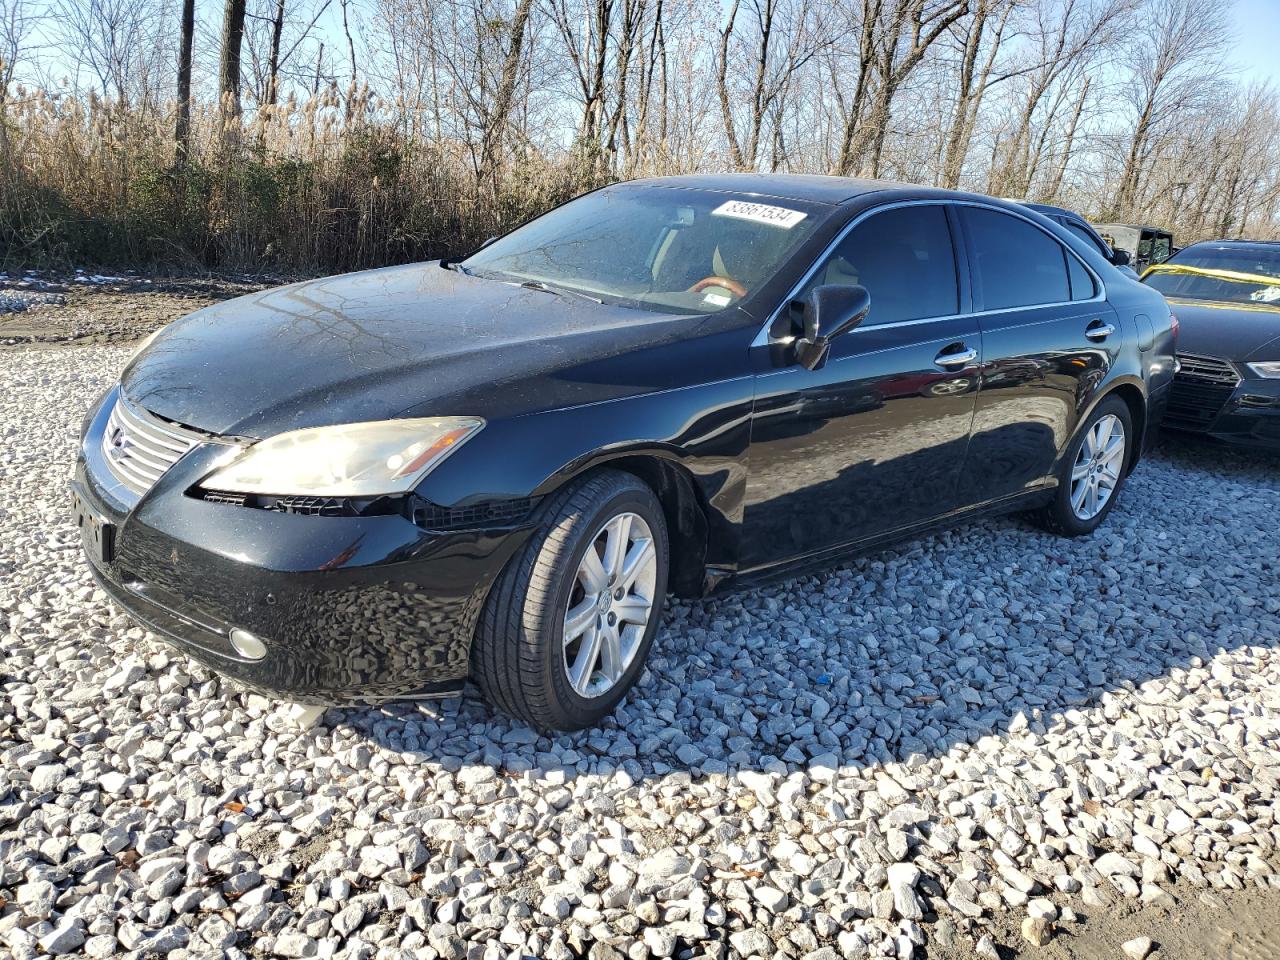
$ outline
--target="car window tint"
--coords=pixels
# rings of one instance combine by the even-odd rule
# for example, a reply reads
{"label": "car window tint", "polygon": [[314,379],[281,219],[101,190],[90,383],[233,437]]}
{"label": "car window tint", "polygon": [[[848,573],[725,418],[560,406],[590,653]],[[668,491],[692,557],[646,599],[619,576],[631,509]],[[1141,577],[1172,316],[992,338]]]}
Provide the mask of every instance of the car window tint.
{"label": "car window tint", "polygon": [[1273,249],[1259,246],[1213,246],[1209,244],[1199,244],[1179,251],[1169,262],[1176,264],[1214,270],[1224,270],[1280,278],[1280,244]]}
{"label": "car window tint", "polygon": [[803,294],[820,284],[860,284],[870,292],[871,306],[865,325],[874,325],[958,314],[959,302],[954,250],[944,207],[934,204],[901,207],[873,215],[853,229],[813,277]]}
{"label": "car window tint", "polygon": [[1069,273],[1071,300],[1076,301],[1091,299],[1096,293],[1095,283],[1091,275],[1078,258],[1064,251]]}
{"label": "car window tint", "polygon": [[1063,222],[1064,226],[1082,239],[1094,249],[1098,250],[1103,256],[1110,258],[1110,252],[1102,248],[1097,238],[1086,229],[1078,224],[1068,220]]}
{"label": "car window tint", "polygon": [[1071,299],[1068,274],[1062,245],[1044,231],[1024,220],[1001,212],[975,207],[962,207],[978,272],[978,290],[984,310],[1065,302]]}

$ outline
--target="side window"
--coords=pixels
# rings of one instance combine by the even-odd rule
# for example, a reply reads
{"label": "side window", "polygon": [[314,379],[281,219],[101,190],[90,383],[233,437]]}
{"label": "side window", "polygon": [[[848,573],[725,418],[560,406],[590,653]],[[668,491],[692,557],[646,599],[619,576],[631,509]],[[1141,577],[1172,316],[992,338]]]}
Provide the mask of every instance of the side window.
{"label": "side window", "polygon": [[1091,299],[1096,293],[1095,283],[1091,275],[1078,258],[1069,252],[1064,250],[1069,273],[1071,300],[1078,301]]}
{"label": "side window", "polygon": [[820,284],[860,284],[870,292],[871,308],[866,321],[867,326],[953,315],[960,309],[954,249],[944,208],[936,204],[908,205],[872,215],[851,231],[817,272],[803,292],[802,297]]}
{"label": "side window", "polygon": [[1069,279],[1063,246],[1044,231],[1017,217],[997,211],[979,207],[961,207],[961,212],[966,222],[977,271],[978,290],[984,310],[1067,302],[1071,299]]}
{"label": "side window", "polygon": [[1099,244],[1097,239],[1087,230],[1078,224],[1071,221],[1062,221],[1064,226],[1079,237],[1105,257],[1110,257],[1110,253],[1102,248]]}

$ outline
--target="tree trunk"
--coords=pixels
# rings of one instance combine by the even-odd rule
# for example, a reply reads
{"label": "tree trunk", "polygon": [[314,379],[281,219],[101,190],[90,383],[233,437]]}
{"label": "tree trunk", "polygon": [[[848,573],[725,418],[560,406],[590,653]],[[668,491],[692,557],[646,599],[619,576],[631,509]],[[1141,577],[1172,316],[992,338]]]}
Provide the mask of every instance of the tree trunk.
{"label": "tree trunk", "polygon": [[189,156],[190,130],[191,76],[192,67],[195,0],[183,0],[180,27],[180,44],[177,77],[177,114],[175,130],[175,162],[180,166],[186,163]]}
{"label": "tree trunk", "polygon": [[278,76],[280,63],[280,52],[285,10],[285,0],[277,0],[272,27],[267,91],[265,102],[269,105],[274,105],[278,102],[279,90]]}
{"label": "tree trunk", "polygon": [[224,123],[239,119],[240,109],[241,56],[246,8],[246,0],[226,0],[225,7],[219,75],[219,92]]}
{"label": "tree trunk", "polygon": [[735,169],[740,171],[745,169],[745,162],[742,150],[736,134],[727,83],[729,43],[739,8],[739,0],[734,0],[728,16],[727,22],[720,36],[719,55],[717,66],[717,89],[725,131],[729,147],[731,161]]}
{"label": "tree trunk", "polygon": [[1149,101],[1140,116],[1132,138],[1112,212],[1112,216],[1129,216],[1137,194],[1142,158],[1145,151],[1153,104]]}
{"label": "tree trunk", "polygon": [[1053,175],[1042,196],[1046,202],[1050,202],[1057,196],[1064,178],[1066,168],[1071,156],[1075,137],[1084,105],[1086,101],[1092,77],[1086,77],[1070,121],[1059,160]]}
{"label": "tree trunk", "polygon": [[606,62],[608,58],[609,27],[612,18],[613,0],[596,0],[594,16],[594,37],[595,41],[584,105],[584,111],[580,133],[581,146],[593,158],[593,164],[599,161],[599,143],[604,107]]}
{"label": "tree trunk", "polygon": [[981,48],[991,10],[989,3],[981,2],[975,14],[966,41],[965,51],[962,63],[956,107],[946,143],[941,185],[952,190],[959,187],[978,114],[989,85],[1005,29],[1014,3],[1004,3],[1000,20],[994,32],[987,57],[980,70],[977,69],[977,57]]}
{"label": "tree trunk", "polygon": [[481,156],[477,180],[483,184],[492,177],[497,169],[504,132],[510,115],[521,64],[525,35],[533,0],[520,0],[509,30],[507,51],[503,64],[499,85],[495,95],[494,102],[483,136]]}

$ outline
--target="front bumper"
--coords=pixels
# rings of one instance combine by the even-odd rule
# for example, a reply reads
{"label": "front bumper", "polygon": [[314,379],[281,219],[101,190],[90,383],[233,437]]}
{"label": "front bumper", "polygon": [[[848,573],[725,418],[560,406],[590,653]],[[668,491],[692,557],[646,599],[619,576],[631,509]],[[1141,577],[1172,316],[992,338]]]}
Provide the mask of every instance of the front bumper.
{"label": "front bumper", "polygon": [[1215,440],[1236,445],[1280,451],[1280,380],[1251,377],[1239,380],[1234,384],[1211,384],[1175,379],[1174,398],[1165,421],[1165,426],[1172,430],[1203,435]]}
{"label": "front bumper", "polygon": [[[444,532],[428,532],[403,516],[313,517],[205,501],[187,492],[211,470],[220,450],[201,444],[181,459],[139,500],[116,484],[101,455],[101,439],[115,390],[101,401],[87,421],[72,486],[85,511],[107,525],[111,542],[106,554],[85,525],[85,552],[94,576],[110,596],[134,618],[209,667],[252,688],[311,703],[372,702],[403,697],[439,695],[459,689],[468,672],[471,637],[491,583],[529,535],[530,524]],[[228,637],[233,627],[246,630],[266,642],[266,656],[256,661],[235,652]]]}

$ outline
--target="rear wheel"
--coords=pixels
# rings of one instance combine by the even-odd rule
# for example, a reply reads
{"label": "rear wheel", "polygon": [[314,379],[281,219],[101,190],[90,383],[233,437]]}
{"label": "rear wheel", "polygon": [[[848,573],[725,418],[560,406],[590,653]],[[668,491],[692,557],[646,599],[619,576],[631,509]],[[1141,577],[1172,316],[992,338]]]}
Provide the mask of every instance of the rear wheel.
{"label": "rear wheel", "polygon": [[1114,505],[1124,481],[1133,435],[1131,417],[1127,404],[1118,397],[1109,397],[1100,403],[1073,442],[1059,470],[1059,483],[1052,501],[1033,516],[1048,531],[1071,537],[1088,534],[1098,527]]}
{"label": "rear wheel", "polygon": [[668,571],[668,537],[661,506],[648,486],[629,474],[604,469],[556,494],[543,508],[541,524],[521,554],[516,557],[495,584],[479,622],[473,648],[473,673],[486,698],[495,706],[542,729],[572,730],[594,725],[610,713],[641,673],[664,605]]}

